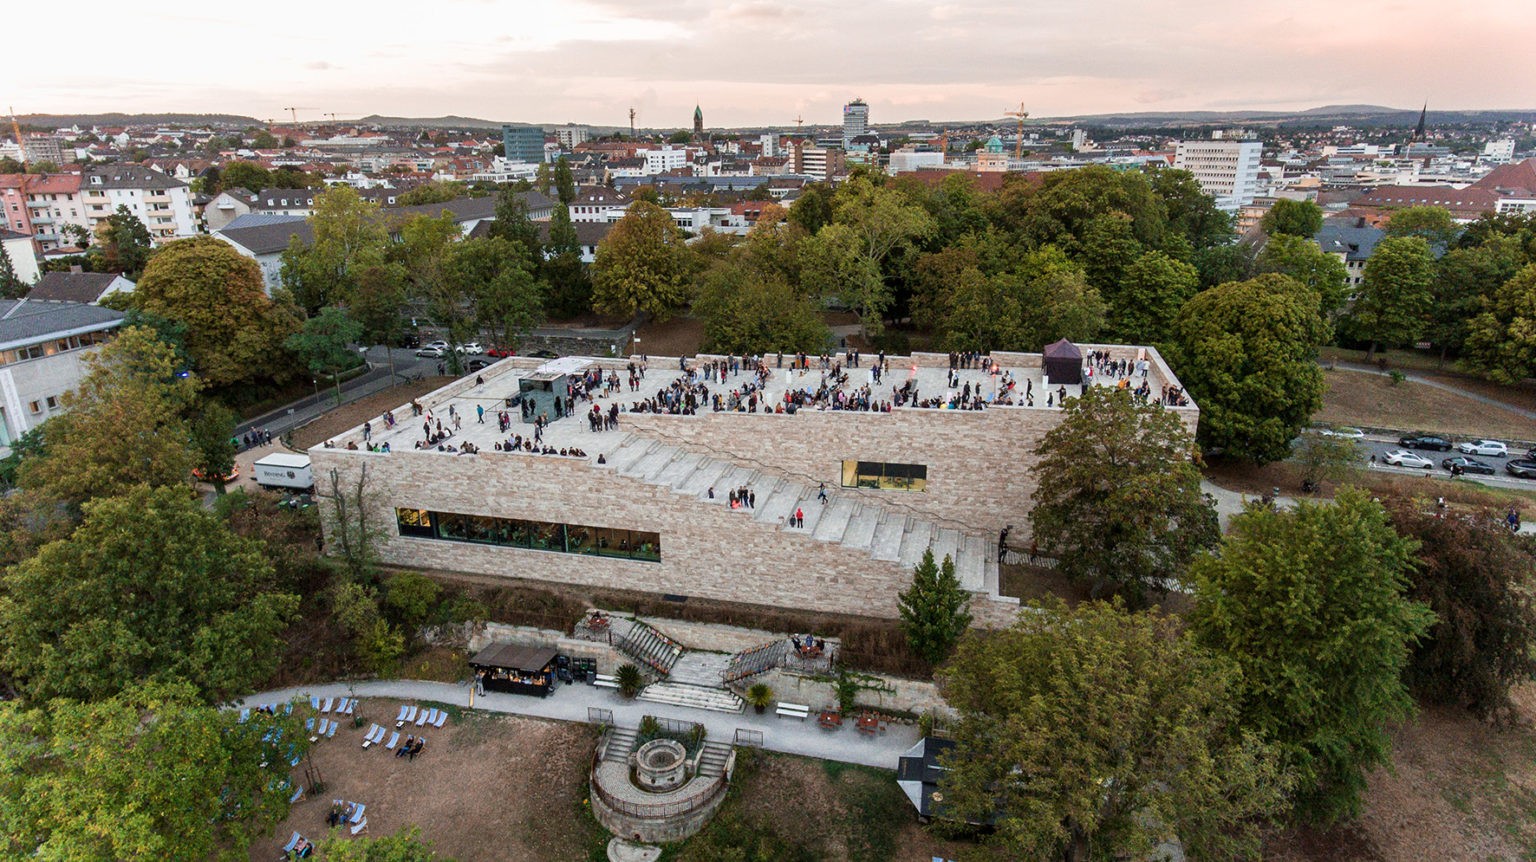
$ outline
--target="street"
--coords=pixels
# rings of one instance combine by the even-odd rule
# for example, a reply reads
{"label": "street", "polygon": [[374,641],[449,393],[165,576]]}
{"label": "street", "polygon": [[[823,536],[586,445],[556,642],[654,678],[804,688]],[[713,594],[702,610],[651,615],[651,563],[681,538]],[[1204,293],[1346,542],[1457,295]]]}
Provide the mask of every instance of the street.
{"label": "street", "polygon": [[[1388,452],[1405,448],[1398,444],[1398,438],[1372,435],[1358,441],[1365,459],[1375,456],[1374,469],[1406,475],[1420,475],[1427,474],[1443,479],[1450,478],[1450,472],[1441,466],[1442,459],[1462,455],[1456,449],[1446,452],[1423,450],[1409,450],[1434,462],[1434,467],[1430,469],[1391,466],[1385,463],[1384,457]],[[1477,455],[1467,456],[1492,466],[1497,472],[1493,475],[1465,474],[1459,478],[1467,479],[1494,486],[1529,490],[1536,489],[1536,480],[1518,479],[1505,472],[1505,465],[1509,460],[1526,458],[1526,448],[1510,445],[1508,457],[1501,457]]]}

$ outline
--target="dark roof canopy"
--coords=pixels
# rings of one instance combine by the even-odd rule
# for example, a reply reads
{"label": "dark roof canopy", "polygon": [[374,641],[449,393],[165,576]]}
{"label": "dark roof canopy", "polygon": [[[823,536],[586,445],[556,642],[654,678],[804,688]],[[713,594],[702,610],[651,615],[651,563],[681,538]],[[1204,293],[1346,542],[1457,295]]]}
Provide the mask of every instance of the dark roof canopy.
{"label": "dark roof canopy", "polygon": [[1062,339],[1043,348],[1043,356],[1049,358],[1060,358],[1081,360],[1082,354],[1078,347],[1066,339]]}
{"label": "dark roof canopy", "polygon": [[507,643],[491,643],[470,659],[471,666],[504,668],[528,672],[542,671],[555,659],[557,652],[555,648],[525,646]]}

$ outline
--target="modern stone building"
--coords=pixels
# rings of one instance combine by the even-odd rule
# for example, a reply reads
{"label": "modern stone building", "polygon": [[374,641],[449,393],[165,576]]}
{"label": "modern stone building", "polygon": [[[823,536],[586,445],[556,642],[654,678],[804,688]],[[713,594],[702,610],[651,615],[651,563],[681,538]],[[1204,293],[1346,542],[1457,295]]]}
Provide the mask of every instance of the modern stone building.
{"label": "modern stone building", "polygon": [[[1076,379],[1063,380],[1063,361],[1081,371],[1069,344],[1045,362],[1040,354],[993,353],[981,367],[952,371],[944,353],[894,357],[878,382],[873,379],[870,355],[839,384],[816,366],[794,370],[795,357],[766,356],[766,379],[744,369],[703,381],[698,370],[725,357],[651,358],[633,390],[626,359],[511,357],[422,398],[423,415],[402,404],[391,429],[375,416],[367,442],[360,427],[310,450],[321,495],[353,487],[366,467],[364,505],[379,533],[384,563],[793,608],[890,617],[924,550],[952,557],[980,619],[1009,614],[1016,601],[999,595],[997,558],[1000,531],[1012,525],[1014,539],[1027,534],[1036,446],[1063,419],[1059,399],[1082,392]],[[1182,386],[1153,348],[1079,344],[1083,355],[1096,349],[1131,366],[1130,387],[1146,386],[1155,401],[1166,388]],[[785,400],[823,391],[838,399],[891,402],[899,389],[917,390],[906,406],[872,410],[802,408],[774,413]],[[679,379],[705,396],[694,413],[632,412],[634,404],[669,389]],[[544,447],[581,451],[577,456],[496,450],[514,435],[533,436],[524,401],[551,420],[541,433]],[[542,398],[543,388],[598,377],[615,385],[557,411]],[[442,446],[474,445],[474,455],[421,447],[426,427],[450,429],[459,428]],[[1194,431],[1199,411],[1193,403],[1170,408]],[[588,415],[595,407],[618,426],[593,431]],[[986,403],[985,409],[948,409],[965,395]],[[737,508],[728,498],[737,489],[748,489],[750,505]],[[1100,373],[1084,383],[1120,385]],[[511,427],[497,428],[503,410]]]}

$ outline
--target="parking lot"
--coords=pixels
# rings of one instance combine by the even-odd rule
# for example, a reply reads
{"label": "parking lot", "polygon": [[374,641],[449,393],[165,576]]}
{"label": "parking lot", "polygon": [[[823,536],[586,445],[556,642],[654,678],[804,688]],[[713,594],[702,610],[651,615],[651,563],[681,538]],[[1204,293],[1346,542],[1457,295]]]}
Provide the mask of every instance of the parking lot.
{"label": "parking lot", "polygon": [[[1400,445],[1399,438],[1374,435],[1368,435],[1357,440],[1361,448],[1363,457],[1369,462],[1374,455],[1374,468],[1407,475],[1428,474],[1449,478],[1451,472],[1441,464],[1445,459],[1464,456],[1456,447],[1460,441],[1452,441],[1452,449],[1448,451],[1408,448]],[[1460,477],[1497,486],[1530,489],[1536,489],[1536,479],[1517,478],[1506,472],[1506,464],[1512,460],[1532,460],[1532,456],[1523,445],[1508,445],[1508,454],[1503,456],[1474,454],[1468,456],[1493,468],[1494,473],[1490,475],[1467,472]],[[1431,468],[1398,466],[1387,464],[1385,459],[1388,453],[1404,449],[1426,458],[1434,464]]]}

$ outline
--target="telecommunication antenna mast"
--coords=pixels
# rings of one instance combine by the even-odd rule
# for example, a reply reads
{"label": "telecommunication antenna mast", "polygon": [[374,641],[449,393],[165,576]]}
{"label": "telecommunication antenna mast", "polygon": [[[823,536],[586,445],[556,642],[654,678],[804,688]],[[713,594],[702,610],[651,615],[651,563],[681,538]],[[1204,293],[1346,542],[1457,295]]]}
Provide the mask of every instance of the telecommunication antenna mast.
{"label": "telecommunication antenna mast", "polygon": [[636,139],[636,129],[635,125],[636,115],[636,110],[634,107],[630,107],[628,111],[631,131],[631,140]]}

